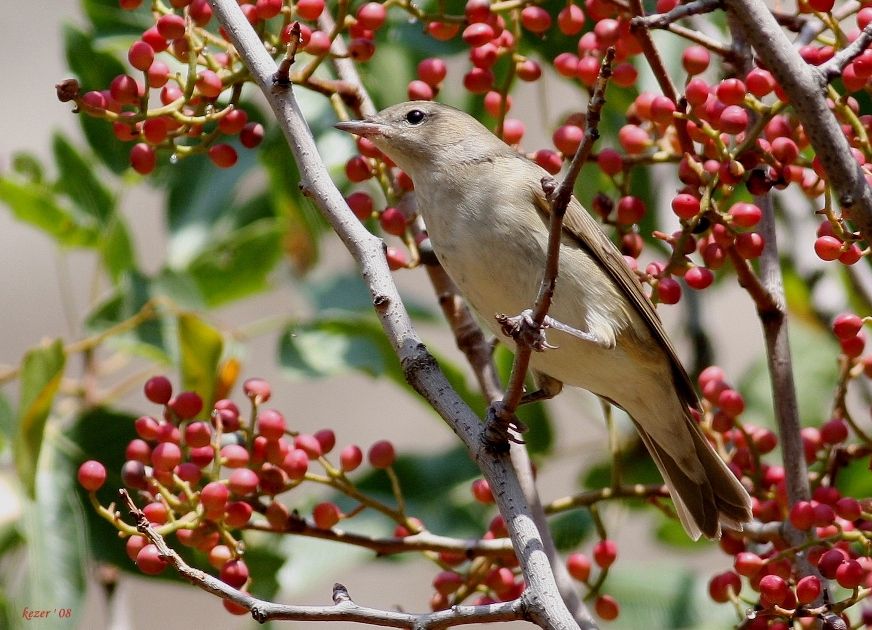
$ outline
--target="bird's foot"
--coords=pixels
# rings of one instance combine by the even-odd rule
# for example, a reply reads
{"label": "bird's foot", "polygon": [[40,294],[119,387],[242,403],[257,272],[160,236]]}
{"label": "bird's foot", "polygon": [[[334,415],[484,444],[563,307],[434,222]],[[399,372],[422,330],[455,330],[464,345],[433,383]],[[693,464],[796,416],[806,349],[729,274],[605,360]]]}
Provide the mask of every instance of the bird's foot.
{"label": "bird's foot", "polygon": [[487,449],[496,452],[507,452],[510,442],[521,444],[525,443],[518,435],[527,431],[526,425],[517,418],[514,413],[509,412],[501,401],[496,401],[489,407],[482,438]]}
{"label": "bird's foot", "polygon": [[545,335],[545,331],[552,321],[547,315],[541,326],[536,323],[532,315],[532,310],[528,309],[515,316],[511,317],[504,314],[498,314],[496,318],[501,327],[502,332],[516,342],[528,346],[537,351],[543,351],[547,349],[556,347],[548,343]]}

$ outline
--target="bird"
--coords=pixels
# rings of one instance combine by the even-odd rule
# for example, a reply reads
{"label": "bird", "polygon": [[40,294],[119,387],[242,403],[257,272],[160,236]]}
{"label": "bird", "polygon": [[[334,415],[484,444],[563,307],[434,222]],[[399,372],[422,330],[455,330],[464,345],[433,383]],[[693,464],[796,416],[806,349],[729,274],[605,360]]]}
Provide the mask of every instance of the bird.
{"label": "bird", "polygon": [[[549,349],[531,354],[530,366],[546,393],[558,393],[564,384],[585,389],[627,412],[664,479],[682,526],[691,538],[720,539],[723,526],[738,531],[752,518],[749,493],[712,447],[691,414],[699,405],[697,394],[671,343],[654,306],[615,245],[573,195],[563,221],[556,286],[549,315],[556,324],[548,332]],[[490,331],[510,347],[515,345],[494,315],[526,312],[535,301],[545,268],[551,205],[541,183],[549,173],[493,134],[471,115],[447,105],[429,101],[411,101],[394,105],[364,119],[338,122],[336,128],[368,139],[412,179],[417,204],[437,259]]]}

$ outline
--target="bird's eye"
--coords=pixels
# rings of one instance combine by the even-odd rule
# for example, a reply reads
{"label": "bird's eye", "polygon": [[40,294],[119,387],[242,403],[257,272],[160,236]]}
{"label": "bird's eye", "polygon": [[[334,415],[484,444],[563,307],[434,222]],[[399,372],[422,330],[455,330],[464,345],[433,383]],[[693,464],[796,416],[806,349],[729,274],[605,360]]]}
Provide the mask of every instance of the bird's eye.
{"label": "bird's eye", "polygon": [[423,111],[417,109],[413,109],[407,113],[405,117],[408,122],[413,125],[417,125],[421,123],[425,119],[426,115]]}

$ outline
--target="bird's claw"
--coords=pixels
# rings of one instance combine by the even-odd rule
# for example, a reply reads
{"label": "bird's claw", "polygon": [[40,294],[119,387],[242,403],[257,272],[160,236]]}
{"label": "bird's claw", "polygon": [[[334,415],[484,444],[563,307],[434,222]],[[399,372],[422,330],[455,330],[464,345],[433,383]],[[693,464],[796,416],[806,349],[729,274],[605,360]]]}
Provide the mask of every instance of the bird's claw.
{"label": "bird's claw", "polygon": [[517,343],[521,343],[530,347],[534,350],[541,352],[547,349],[553,349],[557,347],[548,343],[544,330],[551,325],[554,320],[547,316],[540,327],[532,317],[532,310],[528,309],[513,317],[503,314],[498,314],[496,318],[501,327],[502,333],[511,338]]}
{"label": "bird's claw", "polygon": [[524,444],[524,441],[517,435],[528,431],[527,426],[517,418],[514,414],[506,409],[502,401],[496,401],[489,407],[482,438],[487,448],[496,452],[504,452],[508,450],[509,442]]}

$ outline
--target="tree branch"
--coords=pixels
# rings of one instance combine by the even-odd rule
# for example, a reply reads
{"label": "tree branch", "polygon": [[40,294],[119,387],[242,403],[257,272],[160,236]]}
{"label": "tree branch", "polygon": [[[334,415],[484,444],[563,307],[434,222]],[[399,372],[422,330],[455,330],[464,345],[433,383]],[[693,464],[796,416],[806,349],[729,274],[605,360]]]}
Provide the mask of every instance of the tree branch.
{"label": "tree branch", "polygon": [[666,13],[653,14],[648,16],[638,15],[631,19],[631,27],[637,28],[640,27],[651,29],[662,29],[678,20],[682,19],[689,16],[710,13],[721,6],[721,0],[694,0],[685,4],[680,4]]}
{"label": "tree branch", "polygon": [[745,37],[784,90],[814,149],[827,175],[827,180],[837,195],[845,216],[855,222],[866,243],[872,243],[872,189],[868,186],[861,167],[853,157],[848,142],[834,114],[827,105],[826,92],[827,78],[821,71],[808,65],[792,47],[785,34],[765,4],[759,0],[724,0],[725,9],[734,16],[736,25],[742,29]]}
{"label": "tree branch", "polygon": [[[433,407],[463,441],[489,483],[509,531],[527,587],[522,598],[529,619],[546,628],[562,629],[575,628],[577,624],[560,597],[543,543],[507,454],[496,454],[485,449],[479,419],[453,389],[415,332],[393,281],[384,256],[382,241],[367,231],[351,212],[320,159],[310,130],[298,107],[292,89],[275,87],[271,80],[277,67],[237,5],[233,0],[210,0],[216,15],[272,108],[298,164],[303,185],[312,192],[315,203],[361,268],[361,274],[369,287],[373,304],[388,339],[399,357],[406,379]],[[597,627],[590,617],[582,625],[588,628]]]}
{"label": "tree branch", "polygon": [[842,49],[828,61],[821,65],[818,69],[825,77],[827,82],[831,82],[840,76],[846,66],[863,53],[872,41],[872,24],[869,24],[861,31],[856,40]]}

